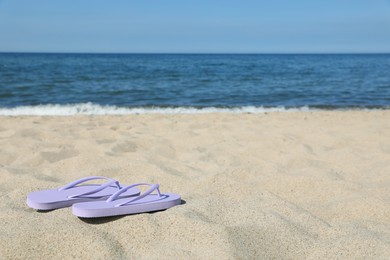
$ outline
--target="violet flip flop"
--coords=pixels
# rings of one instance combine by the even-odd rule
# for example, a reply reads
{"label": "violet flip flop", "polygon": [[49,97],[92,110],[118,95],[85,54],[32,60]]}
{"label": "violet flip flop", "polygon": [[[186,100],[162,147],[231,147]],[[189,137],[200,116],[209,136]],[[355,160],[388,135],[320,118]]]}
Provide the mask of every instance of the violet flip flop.
{"label": "violet flip flop", "polygon": [[[104,200],[114,194],[121,189],[119,182],[111,178],[100,176],[92,176],[90,177],[82,178],[57,189],[43,190],[29,193],[27,197],[27,203],[29,207],[39,210],[48,210],[72,206],[75,203],[100,200]],[[140,190],[134,187],[134,188],[126,190],[125,197],[135,196],[140,194]],[[96,179],[105,179],[109,181],[103,184],[90,184],[78,185],[88,181]]]}
{"label": "violet flip flop", "polygon": [[[86,218],[92,218],[112,216],[125,215],[140,213],[163,210],[181,204],[181,199],[180,195],[172,193],[161,193],[159,189],[159,184],[138,183],[125,187],[124,187],[111,196],[106,201],[86,202],[73,204],[72,209],[73,214],[79,217]],[[148,190],[135,197],[129,198],[122,197],[127,191],[142,185],[147,185],[151,187]],[[157,193],[152,194],[155,190]]]}

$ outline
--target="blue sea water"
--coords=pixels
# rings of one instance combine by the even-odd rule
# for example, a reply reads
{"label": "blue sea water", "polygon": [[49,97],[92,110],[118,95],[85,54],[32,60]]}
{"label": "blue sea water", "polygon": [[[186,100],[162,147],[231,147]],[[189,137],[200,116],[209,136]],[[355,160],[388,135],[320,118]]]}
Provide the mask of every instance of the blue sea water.
{"label": "blue sea water", "polygon": [[267,55],[257,54],[98,54],[42,54],[0,53],[0,111],[17,111],[20,107],[27,111],[40,111],[63,108],[74,108],[78,111],[100,108],[120,110],[127,109],[181,109],[191,108],[200,109],[221,108],[226,109],[265,108],[303,108],[323,109],[390,108],[390,54],[347,54],[343,55],[329,54],[293,54]]}

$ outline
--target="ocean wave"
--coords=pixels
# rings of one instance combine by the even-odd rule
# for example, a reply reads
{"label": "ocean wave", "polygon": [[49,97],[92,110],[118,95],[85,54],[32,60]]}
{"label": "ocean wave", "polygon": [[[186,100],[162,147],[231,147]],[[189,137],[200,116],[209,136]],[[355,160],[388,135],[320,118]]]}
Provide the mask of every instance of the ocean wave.
{"label": "ocean wave", "polygon": [[94,103],[81,103],[83,104],[53,105],[21,106],[13,108],[0,108],[0,116],[61,116],[84,115],[119,115],[142,114],[196,114],[219,113],[255,113],[278,112],[319,110],[314,108],[310,108],[306,106],[294,108],[278,107],[262,107],[250,106],[222,108],[223,107],[204,107],[200,108],[194,107],[124,107],[93,104]]}

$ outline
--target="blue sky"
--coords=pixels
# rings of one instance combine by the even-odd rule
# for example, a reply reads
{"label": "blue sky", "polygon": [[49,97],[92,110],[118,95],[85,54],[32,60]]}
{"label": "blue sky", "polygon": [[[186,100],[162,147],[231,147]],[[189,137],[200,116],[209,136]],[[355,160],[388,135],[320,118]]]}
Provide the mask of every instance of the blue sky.
{"label": "blue sky", "polygon": [[231,0],[50,0],[0,0],[0,51],[47,52],[73,52],[162,53],[323,53],[390,52],[390,0]]}

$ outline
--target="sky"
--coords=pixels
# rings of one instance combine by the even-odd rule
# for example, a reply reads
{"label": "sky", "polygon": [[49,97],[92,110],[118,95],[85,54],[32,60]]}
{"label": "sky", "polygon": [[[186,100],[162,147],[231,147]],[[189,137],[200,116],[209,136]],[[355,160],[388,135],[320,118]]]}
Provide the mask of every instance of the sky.
{"label": "sky", "polygon": [[76,52],[99,53],[362,53],[390,53],[390,0],[113,0],[0,0],[0,52]]}

